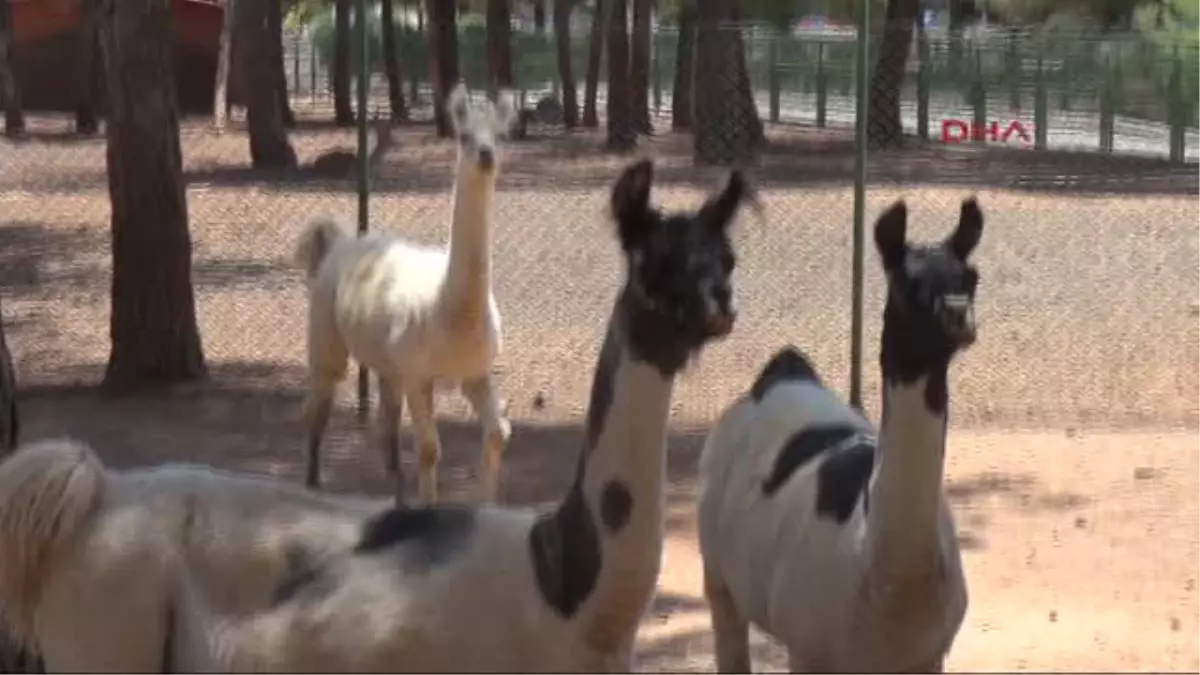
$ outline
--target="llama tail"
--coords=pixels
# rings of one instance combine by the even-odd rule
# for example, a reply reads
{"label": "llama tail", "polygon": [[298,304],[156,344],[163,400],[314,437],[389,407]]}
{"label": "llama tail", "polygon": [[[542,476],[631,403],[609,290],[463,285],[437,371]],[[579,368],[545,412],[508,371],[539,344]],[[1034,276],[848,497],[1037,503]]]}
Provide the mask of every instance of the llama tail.
{"label": "llama tail", "polygon": [[33,618],[45,573],[82,531],[99,508],[108,486],[104,467],[91,448],[82,442],[67,438],[37,441],[21,447],[0,465],[0,616],[0,623],[19,644],[30,645],[34,635]]}
{"label": "llama tail", "polygon": [[348,237],[347,232],[334,217],[324,215],[316,217],[309,221],[298,241],[295,252],[295,263],[307,272],[308,279],[315,277],[321,265],[328,255],[337,244]]}

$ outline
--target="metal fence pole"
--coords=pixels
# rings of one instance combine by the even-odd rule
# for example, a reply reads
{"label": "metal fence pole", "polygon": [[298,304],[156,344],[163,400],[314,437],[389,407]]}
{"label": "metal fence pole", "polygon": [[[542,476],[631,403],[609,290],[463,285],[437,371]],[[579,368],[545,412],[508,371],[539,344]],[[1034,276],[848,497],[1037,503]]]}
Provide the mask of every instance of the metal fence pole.
{"label": "metal fence pole", "polygon": [[870,0],[860,0],[860,15],[857,40],[857,78],[855,172],[853,218],[852,271],[852,303],[850,349],[850,404],[862,409],[862,370],[864,295],[864,265],[865,192],[867,172],[867,131],[870,69],[869,58]]}
{"label": "metal fence pole", "polygon": [[[359,47],[357,94],[357,140],[359,165],[358,188],[358,235],[363,236],[368,232],[369,185],[368,136],[367,119],[369,76],[369,52],[367,12],[367,0],[356,0],[356,28]],[[358,376],[358,412],[360,419],[366,419],[369,407],[369,373],[366,367],[360,364]]]}

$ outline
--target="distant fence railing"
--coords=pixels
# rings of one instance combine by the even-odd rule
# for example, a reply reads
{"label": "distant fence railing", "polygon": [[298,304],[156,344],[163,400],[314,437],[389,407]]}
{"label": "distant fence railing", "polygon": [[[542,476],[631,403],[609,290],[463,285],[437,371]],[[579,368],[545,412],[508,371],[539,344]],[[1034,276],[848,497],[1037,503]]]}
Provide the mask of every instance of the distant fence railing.
{"label": "distant fence railing", "polygon": [[[1043,36],[1030,31],[991,30],[953,40],[943,31],[917,32],[900,97],[905,131],[934,142],[960,141],[964,133],[979,140],[1021,142],[1037,149],[1087,149],[1119,153],[1166,155],[1179,162],[1200,156],[1200,69],[1196,47],[1169,43],[1145,33],[1088,34]],[[832,127],[854,126],[855,31],[787,33],[759,25],[746,25],[743,31],[751,80],[764,121]],[[319,21],[285,38],[292,62],[288,76],[303,75],[292,91],[327,94],[333,37],[331,22]],[[513,33],[512,49],[515,85],[529,94],[558,92],[558,72],[553,33]],[[652,105],[660,112],[669,111],[678,36],[674,26],[659,26],[653,37],[651,73]],[[411,26],[398,25],[400,68],[408,90],[418,92],[428,87],[429,55],[426,33]],[[459,68],[462,78],[473,87],[483,86],[487,78],[485,28],[475,22],[459,26]],[[586,36],[572,35],[573,70],[582,85],[589,46]],[[383,76],[377,13],[369,21],[371,72]],[[600,97],[606,90],[602,68]]]}

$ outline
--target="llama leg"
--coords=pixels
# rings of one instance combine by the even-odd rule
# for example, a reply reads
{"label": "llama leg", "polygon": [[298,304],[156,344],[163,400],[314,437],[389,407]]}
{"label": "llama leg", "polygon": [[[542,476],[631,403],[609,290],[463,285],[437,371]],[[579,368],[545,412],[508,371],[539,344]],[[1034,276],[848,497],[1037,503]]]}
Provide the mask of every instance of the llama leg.
{"label": "llama leg", "polygon": [[727,588],[706,571],[704,582],[705,595],[710,608],[714,637],[717,667],[719,673],[752,673],[749,649],[749,624],[737,608]]}
{"label": "llama leg", "polygon": [[433,381],[424,381],[411,384],[406,390],[406,396],[418,448],[419,477],[418,486],[420,501],[426,505],[434,505],[437,500],[437,465],[440,458],[440,443],[433,413]]}
{"label": "llama leg", "polygon": [[310,308],[308,344],[309,367],[311,383],[302,406],[302,414],[307,423],[308,429],[305,457],[305,485],[311,488],[319,488],[320,478],[319,452],[322,439],[327,427],[336,386],[345,376],[347,369],[348,353],[346,347],[335,330],[318,330],[322,327],[331,327],[331,322],[322,320],[315,306]]}
{"label": "llama leg", "polygon": [[395,489],[395,500],[398,507],[403,505],[403,495],[404,477],[399,468],[399,427],[403,409],[404,393],[397,378],[380,376],[379,381],[380,405],[378,416],[379,449],[381,453],[386,475],[394,481]]}
{"label": "llama leg", "polygon": [[463,382],[461,388],[464,395],[469,401],[480,421],[483,431],[483,446],[480,464],[480,497],[482,501],[495,501],[498,489],[501,460],[504,449],[511,435],[511,424],[500,412],[493,385],[489,374],[480,378]]}

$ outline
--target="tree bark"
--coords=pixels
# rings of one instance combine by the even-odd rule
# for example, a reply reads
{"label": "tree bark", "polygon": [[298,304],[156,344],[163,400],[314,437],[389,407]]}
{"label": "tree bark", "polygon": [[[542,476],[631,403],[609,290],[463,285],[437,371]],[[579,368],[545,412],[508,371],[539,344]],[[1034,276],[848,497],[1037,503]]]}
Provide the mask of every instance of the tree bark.
{"label": "tree bark", "polygon": [[533,0],[533,16],[534,28],[536,33],[544,35],[546,31],[546,19],[545,0]]}
{"label": "tree bark", "polygon": [[585,97],[582,126],[586,128],[598,128],[598,121],[597,101],[598,95],[598,84],[604,48],[605,35],[603,29],[606,10],[606,3],[612,0],[595,0],[595,6],[589,38],[589,50],[585,83]]}
{"label": "tree bark", "polygon": [[409,119],[403,92],[403,87],[397,50],[393,11],[393,0],[381,0],[381,31],[382,45],[385,73],[387,81],[391,119],[394,123]]}
{"label": "tree bark", "polygon": [[749,161],[763,138],[762,124],[751,92],[742,39],[738,27],[729,25],[737,22],[738,14],[732,0],[697,0],[695,53],[693,77],[695,127],[693,135],[694,161],[701,164],[729,164]]}
{"label": "tree bark", "polygon": [[18,86],[13,68],[15,59],[15,43],[12,10],[10,0],[0,0],[0,96],[3,100],[5,119],[5,134],[10,137],[17,137],[25,132],[25,120],[22,111]]}
{"label": "tree bark", "polygon": [[282,4],[281,0],[268,0],[267,9],[267,18],[269,30],[271,36],[268,43],[272,72],[272,79],[276,84],[276,91],[283,127],[292,128],[296,122],[290,104],[283,40],[283,27]]}
{"label": "tree bark", "polygon": [[434,107],[437,133],[439,137],[448,138],[454,133],[444,105],[446,98],[458,79],[458,65],[456,23],[456,12],[454,3],[447,0],[427,0],[425,4],[427,12],[428,33],[430,50],[431,83],[434,95]]}
{"label": "tree bark", "polygon": [[695,9],[692,0],[682,0],[679,9],[677,47],[672,99],[672,130],[686,130],[692,127],[693,97],[692,93],[695,38]]}
{"label": "tree bark", "polygon": [[80,4],[81,20],[78,48],[78,69],[76,75],[76,133],[89,136],[98,132],[98,109],[102,95],[103,78],[99,39],[99,20],[97,3],[93,0],[83,0]]}
{"label": "tree bark", "polygon": [[[351,83],[350,66],[351,28],[350,24],[351,0],[335,0],[335,23],[333,77],[335,120],[336,126],[354,126],[355,118],[351,102],[350,81]],[[429,4],[440,4],[435,1]]]}
{"label": "tree bark", "polygon": [[[241,80],[249,85],[245,89],[249,143],[252,165],[256,168],[287,168],[296,166],[296,155],[288,139],[279,94],[276,55],[278,41],[273,39],[269,5],[275,4],[278,0],[247,0],[236,3],[237,31],[242,48],[240,52],[241,62],[238,66],[243,76]],[[251,86],[257,82],[273,83],[277,86]]]}
{"label": "tree bark", "polygon": [[213,127],[222,132],[227,124],[229,108],[228,103],[228,90],[231,68],[232,45],[234,32],[236,5],[239,0],[225,0],[223,6],[222,29],[219,36],[216,70],[214,80],[213,115]]}
{"label": "tree bark", "polygon": [[651,40],[651,0],[632,0],[632,35],[630,53],[630,81],[632,121],[637,133],[650,134],[652,130],[649,109]]}
{"label": "tree bark", "polygon": [[196,320],[191,274],[191,251],[185,185],[183,180],[175,79],[175,38],[170,0],[98,0],[102,3],[102,42],[107,84],[107,173],[110,191],[112,240],[111,349],[103,386],[111,390],[200,379],[207,374]]}
{"label": "tree bark", "polygon": [[888,0],[885,23],[877,60],[870,84],[867,134],[869,147],[877,149],[902,147],[903,143],[903,130],[900,109],[900,92],[903,82],[907,60],[912,47],[914,26],[919,12],[919,0]]}
{"label": "tree bark", "polygon": [[609,14],[606,18],[608,55],[607,120],[607,148],[612,151],[624,151],[632,149],[636,143],[636,126],[633,113],[633,100],[630,75],[627,4],[628,0],[609,0]]}
{"label": "tree bark", "polygon": [[579,116],[576,86],[572,66],[572,56],[570,42],[570,22],[573,0],[554,0],[553,11],[553,19],[557,53],[558,68],[562,92],[563,120],[565,128],[572,129],[578,125]]}
{"label": "tree bark", "polygon": [[489,94],[493,99],[500,88],[510,88],[513,83],[513,73],[511,53],[511,8],[509,0],[487,0],[486,13],[486,26],[487,60],[489,75]]}

